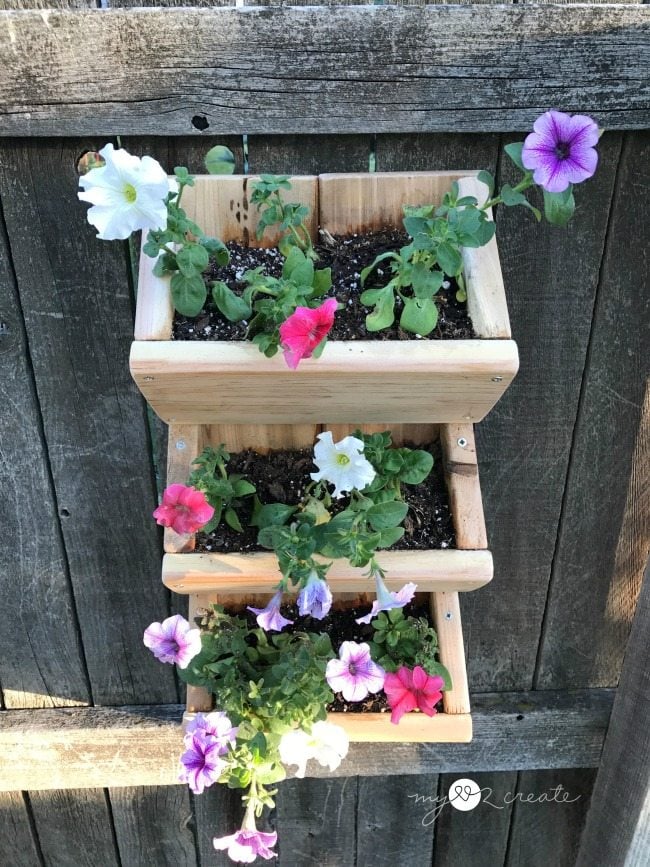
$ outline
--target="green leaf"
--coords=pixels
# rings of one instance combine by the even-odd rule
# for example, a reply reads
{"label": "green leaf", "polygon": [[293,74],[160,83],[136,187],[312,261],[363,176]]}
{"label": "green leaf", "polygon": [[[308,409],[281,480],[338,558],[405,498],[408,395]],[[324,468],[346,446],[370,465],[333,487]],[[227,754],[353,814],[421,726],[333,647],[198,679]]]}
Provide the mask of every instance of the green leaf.
{"label": "green leaf", "polygon": [[404,467],[400,474],[400,481],[406,484],[416,485],[422,483],[430,473],[433,466],[433,456],[428,452],[421,449],[408,451],[403,455],[404,459]]}
{"label": "green leaf", "polygon": [[566,225],[572,217],[575,211],[575,202],[572,184],[567,189],[560,193],[553,193],[543,190],[544,206],[544,214],[546,219],[550,224],[561,227]]}
{"label": "green leaf", "polygon": [[462,261],[460,251],[447,242],[441,242],[437,248],[437,259],[440,266],[447,275],[454,276],[462,270]]}
{"label": "green leaf", "polygon": [[282,275],[283,279],[292,279],[292,275],[295,269],[306,262],[307,259],[302,250],[298,247],[293,246],[290,250],[283,264]]}
{"label": "green leaf", "polygon": [[232,508],[227,508],[224,514],[225,522],[234,530],[241,533],[243,529],[239,519],[236,513]]}
{"label": "green leaf", "polygon": [[438,319],[438,311],[434,301],[429,298],[406,298],[400,320],[400,324],[403,329],[410,332],[424,336],[428,335],[436,326]]}
{"label": "green leaf", "polygon": [[212,285],[212,296],[216,305],[221,312],[230,322],[237,322],[249,318],[252,312],[251,307],[246,303],[242,297],[237,295],[222,281],[215,281]]}
{"label": "green leaf", "polygon": [[153,274],[158,277],[163,277],[176,271],[176,260],[175,256],[166,252],[157,259],[154,265]]}
{"label": "green leaf", "polygon": [[366,316],[366,326],[368,331],[375,332],[391,326],[394,321],[394,311],[395,299],[392,285],[389,284],[378,292],[374,311]]}
{"label": "green leaf", "polygon": [[440,289],[444,280],[444,275],[442,271],[438,269],[431,269],[422,263],[418,263],[412,268],[411,278],[414,294],[419,298],[430,298],[437,293]]}
{"label": "green leaf", "polygon": [[428,227],[427,220],[417,216],[406,216],[403,221],[404,227],[407,233],[414,239],[418,234],[426,234]]}
{"label": "green leaf", "polygon": [[492,198],[494,192],[495,182],[494,178],[490,172],[483,170],[478,173],[477,178],[479,181],[487,185],[489,194],[489,198]]}
{"label": "green leaf", "polygon": [[406,516],[408,509],[408,504],[398,501],[390,501],[385,503],[372,506],[366,513],[367,519],[374,530],[378,531],[382,531],[394,528],[398,526]]}
{"label": "green leaf", "polygon": [[373,263],[362,270],[360,274],[360,282],[362,286],[364,285],[366,280],[369,275],[377,266],[381,262],[389,258],[399,259],[398,255],[393,251],[389,251],[377,256]]}
{"label": "green leaf", "polygon": [[261,529],[270,526],[279,526],[284,525],[295,511],[296,507],[280,503],[264,504],[256,513],[251,521],[251,525]]}
{"label": "green leaf", "polygon": [[403,527],[394,527],[381,531],[380,536],[379,548],[389,548],[402,538],[405,531]]}
{"label": "green leaf", "polygon": [[190,243],[185,245],[176,255],[176,262],[181,273],[187,277],[193,277],[197,272],[201,272],[209,265],[209,253],[202,245]]}
{"label": "green leaf", "polygon": [[237,497],[247,496],[255,493],[256,489],[254,485],[244,479],[240,479],[233,482],[233,488],[234,492]]}
{"label": "green leaf", "polygon": [[234,174],[235,169],[235,159],[234,155],[230,149],[222,145],[217,145],[209,150],[205,157],[205,166],[209,174],[222,175]]}
{"label": "green leaf", "polygon": [[207,295],[207,290],[204,281],[200,275],[196,275],[188,278],[181,273],[177,273],[172,276],[170,285],[172,298],[175,309],[184,316],[193,317],[198,315],[205,303]]}
{"label": "green leaf", "polygon": [[230,256],[228,249],[222,241],[218,239],[209,237],[202,237],[200,243],[208,252],[210,256],[214,258],[219,266],[223,267],[229,262]]}
{"label": "green leaf", "polygon": [[443,664],[437,661],[428,661],[425,668],[426,672],[431,676],[438,676],[442,677],[444,682],[443,687],[444,690],[448,690],[452,689],[452,680],[449,672]]}
{"label": "green leaf", "polygon": [[509,207],[512,206],[522,205],[530,209],[534,214],[537,220],[541,221],[541,212],[531,204],[523,193],[516,191],[508,185],[504,185],[500,192],[504,204]]}
{"label": "green leaf", "polygon": [[142,249],[144,253],[148,256],[152,258],[156,257],[160,251],[160,243],[156,241],[149,235]]}
{"label": "green leaf", "polygon": [[504,149],[506,153],[514,164],[521,170],[525,172],[526,170],[522,161],[522,156],[523,142],[517,142],[506,145]]}
{"label": "green leaf", "polygon": [[189,173],[188,169],[183,166],[178,166],[174,168],[174,174],[177,179],[183,184],[189,186],[194,186],[194,179]]}
{"label": "green leaf", "polygon": [[332,283],[331,272],[331,268],[328,268],[315,271],[312,283],[313,288],[312,297],[319,297],[326,293],[331,287]]}

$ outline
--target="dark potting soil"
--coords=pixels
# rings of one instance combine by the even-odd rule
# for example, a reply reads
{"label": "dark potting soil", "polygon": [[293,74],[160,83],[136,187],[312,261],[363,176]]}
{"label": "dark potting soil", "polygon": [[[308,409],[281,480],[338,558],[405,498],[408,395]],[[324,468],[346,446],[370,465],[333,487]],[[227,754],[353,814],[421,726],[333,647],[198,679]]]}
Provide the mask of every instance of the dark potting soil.
{"label": "dark potting soil", "polygon": [[[399,550],[421,550],[455,547],[455,534],[444,477],[440,446],[437,442],[426,448],[434,455],[434,466],[429,476],[420,486],[404,485],[405,499],[410,508],[404,521],[405,535],[393,548]],[[258,496],[262,503],[281,502],[290,505],[299,503],[305,488],[311,481],[308,473],[317,471],[312,459],[312,449],[298,450],[278,450],[262,455],[250,450],[232,454],[228,466],[229,473],[241,473],[256,486]],[[247,526],[251,516],[253,498],[248,498],[238,513],[243,529],[242,534],[222,523],[210,534],[198,533],[196,539],[196,552],[250,552],[264,550],[257,543],[257,528]],[[342,510],[348,502],[347,497],[333,503]]]}
{"label": "dark potting soil", "polygon": [[[335,236],[332,243],[323,243],[315,247],[319,257],[316,268],[331,267],[333,284],[327,297],[334,297],[346,307],[336,314],[334,325],[329,334],[330,340],[412,340],[417,338],[399,327],[399,316],[402,305],[401,299],[397,298],[396,309],[396,321],[392,327],[378,332],[367,332],[364,319],[371,310],[361,304],[360,272],[382,253],[399,249],[409,242],[408,235],[396,230],[385,230],[380,232],[346,236]],[[283,259],[277,250],[246,247],[231,241],[227,246],[232,256],[228,265],[220,268],[214,262],[204,274],[206,281],[221,280],[239,295],[247,287],[242,278],[246,271],[262,265],[269,276],[281,277]],[[173,326],[173,340],[244,340],[247,323],[231,323],[218,311],[209,294],[205,307],[197,317],[189,318],[176,313]],[[424,339],[470,339],[476,336],[464,302],[458,302],[456,298],[457,285],[452,278],[435,296],[440,318],[433,332]],[[387,263],[381,263],[366,282],[366,287],[387,285],[391,275]]]}
{"label": "dark potting soil", "polygon": [[[376,632],[370,624],[356,624],[356,619],[367,614],[371,603],[349,607],[333,609],[328,616],[319,621],[309,616],[300,617],[296,603],[282,605],[282,615],[293,621],[293,625],[285,627],[284,632],[290,633],[299,631],[325,633],[329,635],[334,651],[337,655],[343,641],[353,641],[359,643],[369,643]],[[346,702],[338,693],[328,707],[328,711],[346,713],[391,712],[385,694],[382,690],[379,694],[370,694],[362,702]],[[403,608],[404,616],[424,617],[431,623],[430,613],[427,606],[417,598]],[[254,613],[239,608],[231,612],[247,618],[249,629],[257,626]]]}

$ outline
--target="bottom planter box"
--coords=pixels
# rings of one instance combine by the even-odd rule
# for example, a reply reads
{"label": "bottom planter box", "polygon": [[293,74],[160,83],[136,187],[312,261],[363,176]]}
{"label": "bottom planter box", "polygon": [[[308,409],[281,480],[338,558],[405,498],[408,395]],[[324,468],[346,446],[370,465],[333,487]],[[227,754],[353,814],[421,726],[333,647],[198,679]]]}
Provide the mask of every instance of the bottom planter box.
{"label": "bottom planter box", "polygon": [[[387,570],[387,586],[395,590],[408,581],[416,582],[420,594],[428,595],[433,622],[438,634],[441,662],[449,669],[454,687],[443,693],[443,712],[431,718],[416,712],[404,716],[398,725],[391,724],[389,713],[330,713],[330,719],[345,728],[352,742],[470,742],[472,729],[458,592],[477,589],[491,581],[493,567],[486,537],[472,425],[390,425],[394,441],[424,445],[440,438],[447,486],[456,533],[457,549],[382,552],[381,561]],[[190,620],[199,609],[217,601],[263,605],[280,576],[273,553],[238,554],[194,553],[194,537],[180,535],[166,528],[162,579],[169,590],[190,596]],[[187,481],[192,462],[205,445],[225,444],[231,453],[251,447],[258,451],[311,447],[320,429],[331,429],[336,440],[360,426],[365,430],[383,430],[390,426],[312,425],[232,426],[227,425],[179,425],[169,427],[168,484]],[[363,569],[354,568],[341,561],[335,561],[327,577],[337,606],[372,589]],[[188,714],[212,709],[212,696],[203,689],[188,687]]]}

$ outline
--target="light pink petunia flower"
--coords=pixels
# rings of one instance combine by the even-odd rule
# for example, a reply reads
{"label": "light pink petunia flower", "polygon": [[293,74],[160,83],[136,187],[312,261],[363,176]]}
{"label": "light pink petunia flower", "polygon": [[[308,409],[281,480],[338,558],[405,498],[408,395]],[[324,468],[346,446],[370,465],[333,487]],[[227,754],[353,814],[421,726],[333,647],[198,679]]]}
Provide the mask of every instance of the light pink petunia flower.
{"label": "light pink petunia flower", "polygon": [[150,649],[156,658],[164,663],[176,664],[181,668],[186,668],[189,663],[201,650],[201,636],[199,628],[192,628],[187,620],[178,614],[165,619],[162,623],[154,622],[144,632],[143,641],[146,647]]}

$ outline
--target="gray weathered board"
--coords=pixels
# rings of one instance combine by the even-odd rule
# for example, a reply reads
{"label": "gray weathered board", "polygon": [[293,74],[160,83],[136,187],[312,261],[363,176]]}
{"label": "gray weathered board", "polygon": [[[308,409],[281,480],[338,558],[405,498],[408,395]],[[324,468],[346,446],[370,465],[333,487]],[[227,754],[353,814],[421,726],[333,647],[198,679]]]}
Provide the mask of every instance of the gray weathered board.
{"label": "gray weathered board", "polygon": [[641,128],[649,125],[650,9],[643,5],[623,6],[389,6],[66,10],[46,12],[0,12],[0,135],[150,134],[179,135],[208,131],[222,134],[456,131],[496,131],[529,126],[538,114],[550,107],[589,112],[606,128]]}

